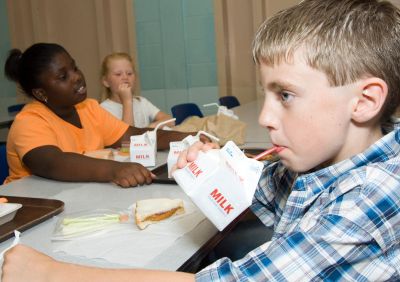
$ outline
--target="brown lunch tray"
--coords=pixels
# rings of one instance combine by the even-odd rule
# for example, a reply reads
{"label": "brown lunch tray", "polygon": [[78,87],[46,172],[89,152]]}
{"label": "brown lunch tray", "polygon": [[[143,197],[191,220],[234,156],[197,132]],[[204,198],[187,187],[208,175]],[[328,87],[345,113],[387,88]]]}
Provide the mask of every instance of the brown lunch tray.
{"label": "brown lunch tray", "polygon": [[39,198],[20,197],[10,196],[0,196],[7,198],[9,203],[19,203],[23,205],[17,212],[14,218],[10,221],[1,225],[0,226],[0,242],[4,241],[14,236],[14,230],[17,230],[21,232],[30,228],[63,211],[64,207],[64,202],[59,200]]}
{"label": "brown lunch tray", "polygon": [[168,178],[168,167],[166,163],[164,164],[159,166],[152,170],[152,173],[156,175],[156,177],[157,178],[153,179],[153,183],[168,184],[177,184],[175,180],[172,178]]}

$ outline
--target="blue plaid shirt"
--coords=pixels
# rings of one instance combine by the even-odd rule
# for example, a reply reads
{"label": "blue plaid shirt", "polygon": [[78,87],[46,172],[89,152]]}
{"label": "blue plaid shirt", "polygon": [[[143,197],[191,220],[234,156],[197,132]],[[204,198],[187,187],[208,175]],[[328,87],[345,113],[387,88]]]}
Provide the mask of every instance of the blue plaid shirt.
{"label": "blue plaid shirt", "polygon": [[362,153],[336,164],[311,173],[298,175],[288,170],[279,162],[266,165],[251,207],[255,214],[268,226],[274,226],[274,234],[272,240],[255,249],[240,260],[233,262],[226,258],[222,258],[195,275],[198,281],[378,281],[386,280],[400,281],[400,130],[396,129],[386,135]]}

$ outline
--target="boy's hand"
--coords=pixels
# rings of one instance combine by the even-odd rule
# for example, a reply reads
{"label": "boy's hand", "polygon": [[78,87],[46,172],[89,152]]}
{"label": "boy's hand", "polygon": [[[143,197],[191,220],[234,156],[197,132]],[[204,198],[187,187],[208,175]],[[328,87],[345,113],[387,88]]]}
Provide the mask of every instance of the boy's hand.
{"label": "boy's hand", "polygon": [[116,162],[113,168],[113,178],[112,182],[113,182],[122,187],[125,188],[137,186],[137,185],[150,184],[155,176],[146,168],[140,164],[136,163],[132,163]]}
{"label": "boy's hand", "polygon": [[33,281],[31,282],[42,281],[46,281],[48,277],[48,271],[54,268],[51,266],[56,263],[53,259],[29,247],[22,245],[17,245],[11,249],[6,252],[4,256],[4,261],[2,269],[2,274],[1,281],[6,282]]}
{"label": "boy's hand", "polygon": [[207,136],[203,134],[200,134],[199,137],[200,141],[204,143],[210,143],[214,141],[212,140]]}
{"label": "boy's hand", "polygon": [[215,143],[208,143],[196,142],[186,150],[182,152],[179,156],[176,164],[173,168],[172,171],[185,167],[188,163],[193,161],[197,158],[198,154],[199,151],[203,151],[205,152],[211,149],[218,149],[219,145]]}

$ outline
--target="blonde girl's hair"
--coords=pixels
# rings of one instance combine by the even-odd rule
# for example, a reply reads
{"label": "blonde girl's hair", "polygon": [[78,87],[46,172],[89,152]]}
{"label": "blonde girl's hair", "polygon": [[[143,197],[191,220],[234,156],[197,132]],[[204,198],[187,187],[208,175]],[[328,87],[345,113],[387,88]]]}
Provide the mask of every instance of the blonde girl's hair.
{"label": "blonde girl's hair", "polygon": [[[132,58],[129,54],[122,52],[115,52],[105,56],[101,65],[101,79],[107,75],[109,71],[109,64],[112,60],[119,59],[125,59],[130,62],[134,73],[137,77],[137,75],[134,62]],[[108,88],[103,86],[103,96],[102,94],[103,99],[101,100],[105,100],[106,98],[110,98],[111,94],[111,90]],[[140,97],[136,97],[134,98],[140,99]]]}
{"label": "blonde girl's hair", "polygon": [[293,59],[294,52],[300,49],[304,58],[309,66],[326,74],[331,86],[341,86],[354,82],[359,79],[372,76],[382,78],[388,85],[388,96],[381,112],[381,121],[387,121],[399,105],[400,101],[400,12],[394,5],[387,1],[367,0],[304,0],[297,5],[280,12],[263,23],[256,34],[253,44],[253,58],[257,64],[263,63],[271,66],[284,62],[290,63]]}

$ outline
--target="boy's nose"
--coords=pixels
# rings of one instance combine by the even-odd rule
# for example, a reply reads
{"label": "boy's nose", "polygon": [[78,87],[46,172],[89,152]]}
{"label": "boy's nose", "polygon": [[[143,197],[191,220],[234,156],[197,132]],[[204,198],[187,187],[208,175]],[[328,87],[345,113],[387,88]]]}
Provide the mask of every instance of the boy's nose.
{"label": "boy's nose", "polygon": [[265,102],[261,111],[259,117],[258,121],[261,126],[270,129],[276,128],[277,126],[276,118],[274,114],[273,107],[271,107]]}

